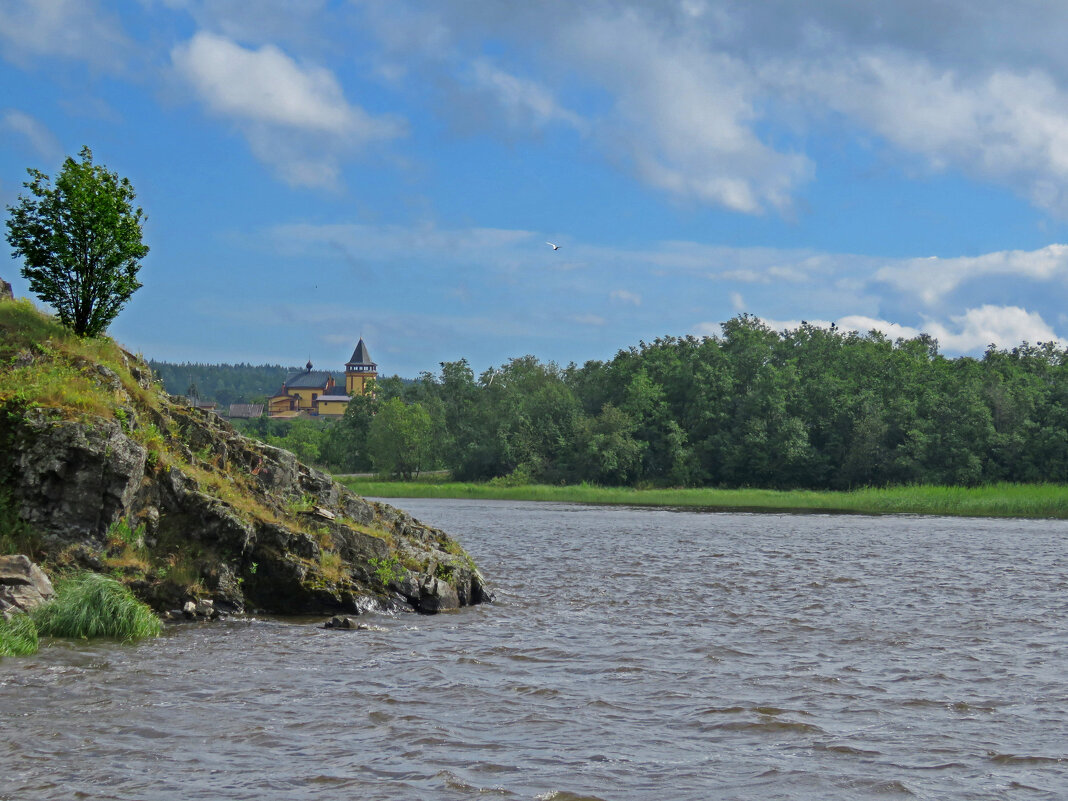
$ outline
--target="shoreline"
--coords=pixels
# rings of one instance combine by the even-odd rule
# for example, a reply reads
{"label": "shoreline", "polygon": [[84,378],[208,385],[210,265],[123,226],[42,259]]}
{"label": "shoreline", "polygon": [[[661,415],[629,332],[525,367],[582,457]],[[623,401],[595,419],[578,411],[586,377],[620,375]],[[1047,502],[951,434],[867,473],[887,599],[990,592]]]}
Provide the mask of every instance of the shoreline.
{"label": "shoreline", "polygon": [[758,512],[887,514],[1038,519],[1068,519],[1068,485],[1048,484],[999,484],[972,488],[923,485],[838,491],[733,489],[645,489],[598,487],[586,485],[526,485],[507,487],[483,483],[424,481],[385,481],[361,477],[337,476],[338,480],[359,495],[386,498],[443,498],[578,503],[597,505],[617,505],[702,508],[713,511]]}

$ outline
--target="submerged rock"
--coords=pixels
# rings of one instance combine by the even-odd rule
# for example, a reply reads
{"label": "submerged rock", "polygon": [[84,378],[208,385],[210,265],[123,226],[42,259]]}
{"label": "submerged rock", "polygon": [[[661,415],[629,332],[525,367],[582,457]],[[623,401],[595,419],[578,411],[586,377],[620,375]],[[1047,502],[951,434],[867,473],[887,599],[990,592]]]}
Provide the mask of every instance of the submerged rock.
{"label": "submerged rock", "polygon": [[323,625],[323,629],[355,630],[383,632],[388,630],[386,628],[371,624],[365,623],[352,616],[334,616]]}

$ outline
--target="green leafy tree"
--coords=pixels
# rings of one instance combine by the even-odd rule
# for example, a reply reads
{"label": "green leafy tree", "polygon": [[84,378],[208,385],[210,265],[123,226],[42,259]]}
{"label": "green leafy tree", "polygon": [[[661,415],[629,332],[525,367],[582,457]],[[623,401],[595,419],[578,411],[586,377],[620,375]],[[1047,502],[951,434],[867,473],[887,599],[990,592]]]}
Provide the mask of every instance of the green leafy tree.
{"label": "green leafy tree", "polygon": [[48,176],[35,169],[28,170],[32,180],[24,184],[31,196],[21,196],[16,206],[8,207],[7,238],[15,255],[25,261],[21,273],[28,280],[31,291],[55,309],[62,323],[83,337],[102,334],[131,296],[141,286],[136,276],[149,249],[142,241],[143,209],[132,206],[136,194],[129,180],[93,163],[90,148],[82,147],[80,163],[68,156],[53,186]]}
{"label": "green leafy tree", "polygon": [[367,444],[370,428],[378,406],[378,401],[372,390],[366,394],[354,396],[349,403],[342,419],[331,427],[324,443],[321,455],[325,461],[341,472],[349,473],[370,470],[372,466]]}
{"label": "green leafy tree", "polygon": [[367,444],[374,465],[379,471],[401,476],[404,480],[409,480],[427,464],[431,457],[432,430],[433,426],[430,415],[420,403],[407,404],[399,398],[393,398],[380,405],[369,427]]}
{"label": "green leafy tree", "polygon": [[634,438],[636,426],[626,413],[607,403],[596,418],[586,417],[581,419],[577,431],[574,462],[578,478],[606,485],[622,485],[631,481],[639,474],[643,455],[648,446],[647,442],[639,441]]}

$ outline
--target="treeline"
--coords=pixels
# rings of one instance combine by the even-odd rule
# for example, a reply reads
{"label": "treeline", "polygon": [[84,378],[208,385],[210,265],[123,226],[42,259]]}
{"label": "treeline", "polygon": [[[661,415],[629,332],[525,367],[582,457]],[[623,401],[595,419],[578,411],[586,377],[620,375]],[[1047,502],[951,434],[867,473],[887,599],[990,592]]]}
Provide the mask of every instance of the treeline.
{"label": "treeline", "polygon": [[203,401],[214,401],[224,410],[232,403],[264,402],[265,398],[278,390],[287,376],[298,369],[274,365],[175,363],[150,360],[149,364],[171,395],[198,395]]}
{"label": "treeline", "polygon": [[778,333],[745,314],[724,324],[722,337],[661,339],[619,352],[612,360],[562,368],[527,356],[476,376],[465,361],[442,363],[439,375],[425,374],[409,385],[392,378],[378,383],[376,398],[357,398],[338,424],[318,428],[318,462],[349,473],[371,468],[406,476],[433,467],[449,468],[457,479],[702,486],[846,489],[859,486],[916,483],[972,485],[995,481],[1068,482],[1068,351],[1050,343],[988,350],[982,358],[945,358],[931,337],[892,341],[878,333],[860,334],[805,325]]}

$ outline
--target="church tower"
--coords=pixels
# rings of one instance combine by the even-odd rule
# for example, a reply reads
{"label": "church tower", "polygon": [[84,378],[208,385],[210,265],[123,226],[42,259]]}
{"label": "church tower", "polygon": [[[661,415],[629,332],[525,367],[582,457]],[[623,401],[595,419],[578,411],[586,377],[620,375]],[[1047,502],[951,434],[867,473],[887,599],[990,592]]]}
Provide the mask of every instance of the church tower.
{"label": "church tower", "polygon": [[366,387],[369,380],[376,378],[377,374],[377,366],[371,359],[365,344],[361,336],[350,360],[346,363],[345,382],[345,393],[351,397],[366,394]]}

